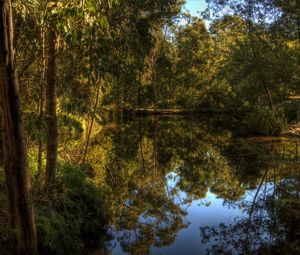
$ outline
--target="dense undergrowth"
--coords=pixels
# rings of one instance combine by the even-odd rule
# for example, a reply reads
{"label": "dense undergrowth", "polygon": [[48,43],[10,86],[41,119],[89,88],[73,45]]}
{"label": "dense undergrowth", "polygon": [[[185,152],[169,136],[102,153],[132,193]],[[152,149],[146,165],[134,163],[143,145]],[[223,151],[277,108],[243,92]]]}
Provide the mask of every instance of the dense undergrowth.
{"label": "dense undergrowth", "polygon": [[[55,254],[59,255],[68,254],[84,254],[90,249],[94,249],[101,246],[111,238],[108,228],[110,221],[110,213],[109,204],[106,198],[104,191],[93,183],[84,172],[84,169],[70,164],[61,164],[58,168],[57,181],[55,187],[55,195],[52,199],[48,199],[42,192],[38,194],[34,191],[35,214],[38,239],[38,249],[40,254]],[[16,246],[16,231],[5,226],[1,226],[1,239],[9,254],[14,254]],[[2,177],[0,185],[5,187]],[[1,216],[4,213],[1,209]],[[1,199],[3,193],[1,191]]]}

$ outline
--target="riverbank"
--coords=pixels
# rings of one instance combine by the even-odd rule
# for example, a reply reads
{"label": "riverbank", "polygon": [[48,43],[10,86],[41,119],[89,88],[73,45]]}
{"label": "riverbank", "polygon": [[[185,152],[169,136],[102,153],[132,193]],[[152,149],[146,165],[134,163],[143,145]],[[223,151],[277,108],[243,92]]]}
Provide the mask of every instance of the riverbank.
{"label": "riverbank", "polygon": [[225,114],[226,112],[222,110],[215,110],[209,109],[201,110],[197,109],[175,108],[136,108],[131,111],[134,115],[140,116],[149,115],[189,115],[208,114]]}
{"label": "riverbank", "polygon": [[134,109],[133,111],[135,115],[181,115],[194,114],[198,113],[197,111],[189,109],[176,109],[168,108],[164,109],[158,108],[136,108],[138,109]]}

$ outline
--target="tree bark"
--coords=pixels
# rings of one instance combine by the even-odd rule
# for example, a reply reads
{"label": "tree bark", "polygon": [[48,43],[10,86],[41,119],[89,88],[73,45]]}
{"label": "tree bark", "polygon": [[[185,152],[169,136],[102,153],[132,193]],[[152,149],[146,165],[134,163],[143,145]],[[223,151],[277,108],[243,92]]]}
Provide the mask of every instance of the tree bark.
{"label": "tree bark", "polygon": [[156,70],[157,72],[156,68],[157,68],[156,64],[157,58],[156,54],[154,54],[151,59],[152,63],[151,61],[151,78],[153,89],[153,98],[155,111],[157,108],[157,77]]}
{"label": "tree bark", "polygon": [[90,141],[91,134],[93,126],[95,119],[96,112],[98,105],[100,93],[100,89],[101,85],[100,83],[97,89],[96,99],[92,115],[91,123],[88,129],[87,139],[83,156],[82,163],[83,165],[85,162],[88,151],[88,149]]}
{"label": "tree bark", "polygon": [[138,83],[138,106],[140,109],[141,105],[141,74],[139,71],[138,78],[139,76]]}
{"label": "tree bark", "polygon": [[1,103],[3,119],[4,168],[6,176],[6,180],[8,189],[8,193],[10,220],[12,226],[17,225],[18,250],[19,254],[31,255],[32,254],[37,254],[37,244],[33,205],[31,193],[30,176],[28,168],[26,146],[25,141],[18,86],[18,82],[14,57],[13,34],[13,25],[11,1],[7,0],[0,0],[0,75]]}
{"label": "tree bark", "polygon": [[[41,46],[42,50],[41,59],[41,66],[40,91],[40,95],[39,114],[40,128],[43,129],[43,125],[44,107],[44,87],[46,68],[46,63],[45,44],[45,36],[44,25],[41,29]],[[38,165],[37,182],[38,186],[40,182],[42,174],[42,166],[43,146],[43,139],[39,137],[38,148]]]}
{"label": "tree bark", "polygon": [[271,94],[269,89],[264,79],[263,81],[263,85],[265,89],[269,104],[270,111],[271,111],[274,116],[275,111],[273,102]]}
{"label": "tree bark", "polygon": [[57,123],[56,106],[56,83],[57,69],[56,65],[57,51],[57,35],[54,27],[49,27],[48,48],[49,46],[48,53],[47,76],[46,87],[46,107],[45,111],[46,115],[47,139],[47,143],[46,154],[47,152],[46,161],[46,174],[45,179],[46,191],[48,194],[52,192],[54,187],[56,174],[57,162],[58,133]]}

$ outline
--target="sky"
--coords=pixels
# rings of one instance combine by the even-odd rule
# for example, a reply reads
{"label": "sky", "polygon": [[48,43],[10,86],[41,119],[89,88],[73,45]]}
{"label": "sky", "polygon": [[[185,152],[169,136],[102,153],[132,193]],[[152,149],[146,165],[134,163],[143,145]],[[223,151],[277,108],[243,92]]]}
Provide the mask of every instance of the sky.
{"label": "sky", "polygon": [[196,13],[199,12],[204,11],[206,7],[206,3],[205,0],[186,0],[186,3],[183,8],[185,8],[182,10],[187,10],[194,16],[198,16],[200,15]]}

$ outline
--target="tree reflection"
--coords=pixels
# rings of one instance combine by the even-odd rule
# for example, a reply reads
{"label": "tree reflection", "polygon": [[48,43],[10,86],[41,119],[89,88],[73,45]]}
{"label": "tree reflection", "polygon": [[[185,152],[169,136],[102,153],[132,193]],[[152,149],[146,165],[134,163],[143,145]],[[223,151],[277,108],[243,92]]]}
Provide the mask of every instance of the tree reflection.
{"label": "tree reflection", "polygon": [[[213,245],[207,252],[207,254],[299,254],[300,250],[300,215],[299,210],[300,205],[299,188],[300,173],[299,162],[294,160],[299,158],[292,153],[289,153],[290,156],[289,161],[285,153],[293,151],[294,143],[277,143],[275,148],[273,143],[264,143],[265,154],[260,150],[256,150],[263,144],[253,144],[254,148],[249,147],[250,153],[246,153],[244,157],[236,158],[235,161],[236,166],[243,165],[248,162],[247,159],[251,159],[248,165],[250,166],[252,179],[251,183],[247,183],[250,177],[245,179],[245,184],[253,185],[253,179],[260,182],[251,193],[252,197],[246,196],[240,201],[236,201],[235,204],[242,205],[245,216],[240,218],[236,218],[232,224],[221,224],[217,227],[201,227],[200,231],[202,242],[205,243],[214,241]],[[253,165],[253,156],[260,157],[254,162],[258,163]],[[254,155],[255,151],[261,155]],[[245,171],[241,176],[245,176]],[[242,169],[241,166],[236,169]]]}
{"label": "tree reflection", "polygon": [[[122,249],[129,254],[151,254],[151,248],[168,246],[174,242],[178,232],[188,226],[185,217],[189,206],[193,201],[205,198],[208,190],[224,200],[224,206],[240,208],[244,213],[244,217],[237,218],[230,224],[224,223],[217,227],[201,227],[201,241],[212,244],[208,254],[276,254],[297,251],[299,235],[299,190],[298,143],[277,140],[267,141],[238,140],[232,138],[230,133],[215,127],[221,126],[210,122],[185,119],[179,117],[168,119],[150,118],[117,125],[98,134],[90,149],[90,155],[95,173],[94,181],[106,188],[111,204],[112,223]],[[105,156],[100,159],[98,153]]]}
{"label": "tree reflection", "polygon": [[[190,204],[193,200],[204,198],[210,186],[217,192],[233,199],[242,195],[244,191],[238,188],[238,182],[231,173],[226,158],[221,155],[220,144],[225,143],[229,137],[210,134],[208,127],[198,122],[184,120],[180,118],[170,121],[162,121],[154,118],[144,122],[138,121],[133,124],[117,129],[114,133],[110,132],[112,141],[115,145],[110,154],[114,157],[110,165],[106,167],[106,182],[112,194],[111,200],[114,205],[116,227],[120,232],[119,240],[124,251],[134,254],[150,254],[151,246],[162,247],[172,244],[179,230],[187,226],[184,219],[187,211],[182,206]],[[181,196],[182,191],[186,196]],[[220,179],[215,176],[222,176]],[[222,181],[225,177],[226,181]]]}

